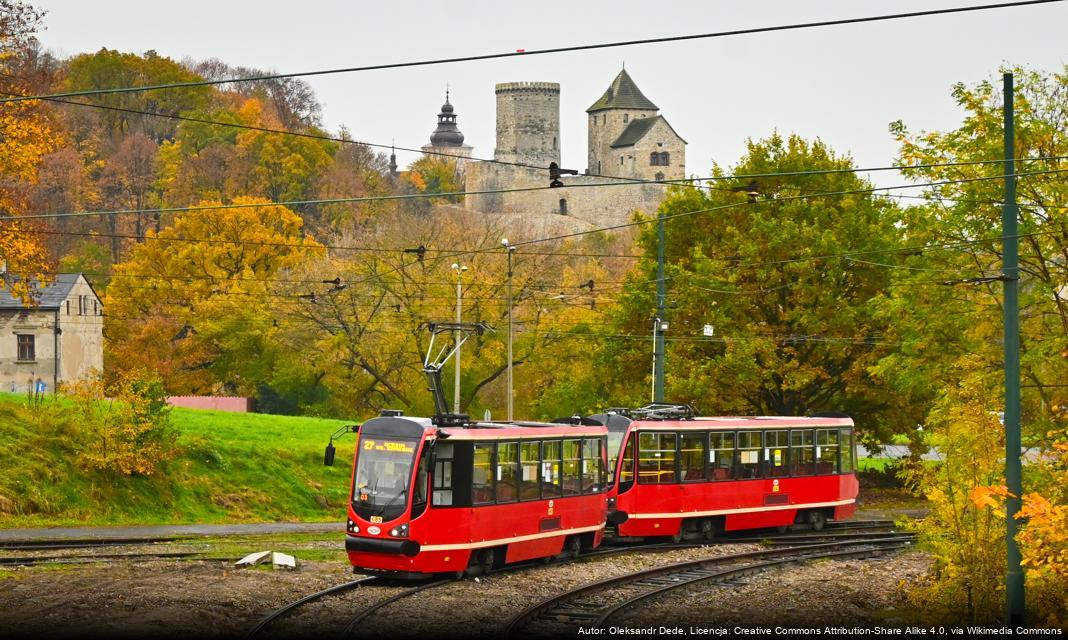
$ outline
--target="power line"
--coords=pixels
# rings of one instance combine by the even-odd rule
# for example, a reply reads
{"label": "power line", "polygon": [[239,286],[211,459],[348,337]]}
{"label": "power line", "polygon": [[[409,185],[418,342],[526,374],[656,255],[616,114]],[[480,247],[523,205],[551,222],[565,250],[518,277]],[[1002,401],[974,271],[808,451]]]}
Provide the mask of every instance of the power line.
{"label": "power line", "polygon": [[[473,195],[488,195],[508,193],[541,191],[557,188],[546,185],[539,187],[525,187],[492,190],[354,197],[255,203],[200,205],[181,207],[170,207],[74,212],[0,217],[0,222],[16,222],[29,220],[114,215],[130,215],[157,214],[279,206],[291,207],[310,205],[339,204],[378,201],[457,197]],[[884,190],[909,189],[979,181],[1005,179],[1002,175],[987,177],[968,178],[886,187],[876,187],[840,192],[831,192],[826,195],[873,193]],[[654,180],[622,179],[630,181],[566,185],[562,189],[662,184],[666,181]],[[903,167],[881,167],[871,169],[865,168],[815,171],[807,172],[788,172],[780,174],[760,174],[766,177],[779,175],[790,176],[809,174],[853,172],[888,170],[899,170]],[[633,226],[646,222],[638,222],[606,227],[557,237],[562,238]],[[688,179],[684,182],[735,179],[751,177],[744,175]],[[1067,171],[1058,169],[1013,174],[1016,178]],[[1034,160],[1059,160],[1068,156],[1053,156],[1039,158]],[[994,161],[973,161],[959,164],[981,164]],[[792,196],[774,198],[774,201],[784,201]],[[929,166],[951,166],[949,163]],[[922,164],[907,168],[922,168]],[[517,246],[534,241],[516,243]]]}
{"label": "power line", "polygon": [[851,18],[780,25],[695,34],[529,50],[395,63],[382,64],[281,74],[273,74],[214,80],[208,80],[129,87],[120,87],[38,95],[24,97],[0,99],[0,103],[33,100],[127,93],[136,93],[148,91],[239,83],[390,69],[416,67],[526,56],[531,56],[695,40],[824,27],[971,12],[1053,3],[1063,0],[1025,0],[1020,1]]}

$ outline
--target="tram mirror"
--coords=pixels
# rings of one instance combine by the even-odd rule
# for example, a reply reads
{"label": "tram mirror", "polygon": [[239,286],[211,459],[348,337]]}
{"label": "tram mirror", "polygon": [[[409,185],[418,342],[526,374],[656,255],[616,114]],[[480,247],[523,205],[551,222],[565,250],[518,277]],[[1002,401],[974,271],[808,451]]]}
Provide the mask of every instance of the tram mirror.
{"label": "tram mirror", "polygon": [[336,450],[331,441],[325,449],[324,460],[324,466],[333,466]]}

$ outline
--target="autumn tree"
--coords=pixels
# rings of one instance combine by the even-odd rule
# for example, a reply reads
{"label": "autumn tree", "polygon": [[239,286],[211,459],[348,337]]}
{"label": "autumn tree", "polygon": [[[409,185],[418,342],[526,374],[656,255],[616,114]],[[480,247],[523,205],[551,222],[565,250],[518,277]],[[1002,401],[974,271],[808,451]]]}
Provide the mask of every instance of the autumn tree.
{"label": "autumn tree", "polygon": [[157,371],[163,375],[171,393],[207,393],[217,389],[232,393],[252,393],[263,370],[270,369],[272,316],[277,305],[276,281],[314,254],[319,244],[302,234],[303,221],[292,211],[259,198],[236,198],[232,208],[216,209],[206,202],[199,208],[178,214],[161,232],[148,231],[144,243],[136,246],[127,261],[116,265],[104,306],[108,310],[106,368],[109,373],[136,368]]}
{"label": "autumn tree", "polygon": [[[17,279],[0,278],[0,288],[9,287],[16,296],[27,296],[29,279],[44,277],[46,269],[47,254],[34,225],[17,219],[26,212],[28,186],[36,182],[41,159],[58,145],[59,139],[48,116],[38,101],[0,103],[0,260],[8,273],[16,275]],[[36,46],[34,35],[39,27],[42,14],[30,5],[16,0],[0,0],[0,95],[26,95],[19,81],[19,69],[25,56]]]}
{"label": "autumn tree", "polygon": [[[956,617],[963,613],[972,620],[994,620],[1001,614],[1004,593],[994,587],[1005,566],[1004,523],[1003,429],[991,416],[1000,410],[1003,345],[1000,220],[1002,213],[1002,98],[1000,80],[955,85],[951,94],[966,116],[958,127],[948,131],[911,131],[902,121],[891,124],[891,131],[900,145],[899,161],[916,180],[944,183],[927,188],[925,205],[907,208],[902,222],[910,245],[928,247],[909,258],[912,271],[898,271],[893,294],[885,299],[885,313],[898,319],[891,332],[903,347],[872,370],[913,406],[929,409],[930,438],[944,449],[941,475],[982,465],[984,473],[954,478],[956,495],[970,495],[972,501],[948,501],[944,483],[922,483],[919,488],[936,507],[919,529],[936,556],[936,570],[928,586],[916,595]],[[1068,552],[1063,526],[1068,498],[1063,489],[1063,460],[1068,398],[1063,382],[1068,376],[1068,228],[1068,184],[1060,158],[1068,154],[1068,124],[1063,116],[1068,77],[1067,68],[1048,74],[1021,68],[1005,69],[1015,74],[1016,168],[1018,173],[1022,424],[1025,445],[1038,453],[1040,463],[1024,465],[1024,521],[1018,538],[1026,560],[1029,613],[1048,624],[1063,624],[1063,595],[1068,588],[1068,575],[1056,568]],[[975,379],[987,379],[986,386],[962,398],[956,390],[974,388]],[[959,418],[945,422],[946,406]],[[983,528],[955,526],[963,521]],[[963,446],[982,438],[978,446]]]}

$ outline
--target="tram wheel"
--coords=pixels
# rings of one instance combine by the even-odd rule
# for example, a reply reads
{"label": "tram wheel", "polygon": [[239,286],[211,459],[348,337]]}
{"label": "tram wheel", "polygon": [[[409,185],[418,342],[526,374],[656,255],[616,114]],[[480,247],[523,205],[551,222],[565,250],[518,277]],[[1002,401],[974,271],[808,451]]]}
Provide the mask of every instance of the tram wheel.
{"label": "tram wheel", "polygon": [[821,531],[826,523],[826,517],[822,512],[816,511],[809,512],[809,523],[813,531]]}

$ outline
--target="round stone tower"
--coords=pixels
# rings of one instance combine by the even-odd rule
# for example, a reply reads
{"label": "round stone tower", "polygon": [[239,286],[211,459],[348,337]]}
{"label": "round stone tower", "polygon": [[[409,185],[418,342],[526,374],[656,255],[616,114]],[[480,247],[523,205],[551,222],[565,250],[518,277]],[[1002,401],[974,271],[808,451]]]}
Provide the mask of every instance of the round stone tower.
{"label": "round stone tower", "polygon": [[547,82],[514,82],[497,84],[495,88],[497,121],[495,159],[500,161],[524,163],[546,168],[552,162],[560,162],[560,143],[559,106],[560,84]]}

